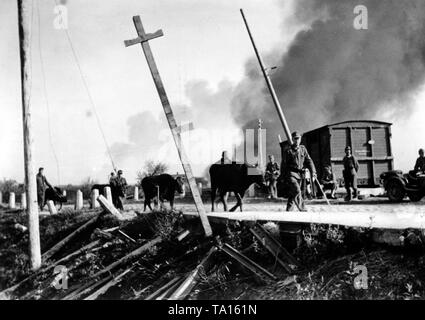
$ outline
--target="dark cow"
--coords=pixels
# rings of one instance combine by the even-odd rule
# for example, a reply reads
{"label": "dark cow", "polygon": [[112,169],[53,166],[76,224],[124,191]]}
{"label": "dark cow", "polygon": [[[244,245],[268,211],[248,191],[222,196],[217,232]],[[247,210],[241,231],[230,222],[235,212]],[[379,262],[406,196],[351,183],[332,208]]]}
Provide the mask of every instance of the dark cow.
{"label": "dark cow", "polygon": [[242,210],[242,199],[247,189],[254,183],[258,184],[260,187],[265,188],[263,173],[257,167],[244,164],[232,163],[234,164],[213,164],[209,169],[211,185],[212,212],[215,210],[215,199],[217,190],[218,190],[220,198],[224,206],[224,210],[227,211],[227,202],[225,196],[227,192],[234,192],[237,202],[235,206],[230,209],[230,211],[235,211],[239,205],[241,212]]}
{"label": "dark cow", "polygon": [[67,202],[67,197],[63,195],[63,191],[59,188],[57,187],[53,187],[55,188],[48,188],[45,190],[45,194],[44,207],[47,203],[47,201],[52,200],[56,207],[56,204],[59,204],[59,211],[62,207],[62,204]]}
{"label": "dark cow", "polygon": [[182,178],[178,176],[175,180],[170,174],[160,174],[162,175],[150,176],[146,177],[142,179],[141,184],[144,194],[145,199],[144,202],[144,212],[147,205],[152,212],[151,200],[157,197],[159,186],[159,200],[161,203],[165,200],[169,200],[171,209],[173,209],[175,193],[176,191],[181,194],[184,194],[184,190],[183,185],[184,183]]}

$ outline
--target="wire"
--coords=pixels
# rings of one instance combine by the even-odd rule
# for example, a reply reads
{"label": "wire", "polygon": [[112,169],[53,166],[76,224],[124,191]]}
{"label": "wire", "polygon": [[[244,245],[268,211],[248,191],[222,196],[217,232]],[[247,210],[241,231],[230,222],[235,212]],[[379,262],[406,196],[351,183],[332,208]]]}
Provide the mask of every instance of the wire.
{"label": "wire", "polygon": [[52,136],[50,116],[50,107],[47,90],[46,81],[45,69],[44,64],[44,60],[41,47],[42,47],[41,34],[40,12],[39,7],[39,0],[37,0],[37,10],[38,32],[38,43],[39,55],[41,67],[43,86],[44,97],[46,104],[48,128],[49,136],[49,140],[52,152],[56,162],[57,176],[59,186],[60,184],[60,174],[59,163],[57,155],[54,146]]}
{"label": "wire", "polygon": [[[79,71],[80,75],[91,105],[100,131],[103,139],[114,171],[117,172],[116,168],[109,146],[98,115],[96,106],[94,100],[92,96],[85,76],[82,70],[80,62],[69,33],[66,27],[64,30],[70,46],[74,59]],[[57,1],[58,0],[53,0],[54,4],[57,6],[59,5]]]}

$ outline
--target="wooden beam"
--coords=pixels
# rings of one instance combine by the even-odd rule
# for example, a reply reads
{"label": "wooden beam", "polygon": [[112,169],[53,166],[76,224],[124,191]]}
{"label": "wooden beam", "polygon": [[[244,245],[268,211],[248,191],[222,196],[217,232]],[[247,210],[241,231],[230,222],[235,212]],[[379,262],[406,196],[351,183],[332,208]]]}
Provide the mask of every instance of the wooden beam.
{"label": "wooden beam", "polygon": [[101,275],[114,269],[118,266],[122,265],[131,261],[136,258],[155,245],[159,244],[162,240],[162,238],[161,237],[157,237],[152,240],[135,250],[113,263],[109,265],[105,268],[101,270],[91,277],[94,278],[98,277]]}
{"label": "wooden beam", "polygon": [[183,282],[173,293],[170,297],[170,300],[181,300],[185,298],[191,291],[197,283],[199,281],[201,272],[205,271],[206,273],[209,268],[210,263],[212,255],[218,250],[214,245],[210,250],[205,257],[201,262],[187,277]]}
{"label": "wooden beam", "polygon": [[42,255],[42,260],[45,261],[52,257],[55,254],[66,245],[79,235],[97,222],[99,215],[98,213],[97,215],[85,223],[76,230],[69,235],[54,246]]}
{"label": "wooden beam", "polygon": [[126,41],[125,44],[130,45],[140,42],[146,58],[153,79],[167,119],[178,153],[180,159],[195,203],[196,208],[206,235],[208,237],[212,235],[211,227],[207,218],[205,209],[193,174],[189,159],[182,143],[179,131],[180,130],[175,118],[163,83],[152,52],[148,40],[164,35],[161,30],[160,30],[152,34],[146,34],[140,16],[134,16],[133,21],[139,37],[135,40]]}
{"label": "wooden beam", "polygon": [[85,300],[94,300],[105,293],[112,287],[116,285],[122,280],[125,275],[131,271],[132,271],[133,267],[131,267],[112,279],[97,290],[84,299]]}
{"label": "wooden beam", "polygon": [[[409,229],[407,228],[422,229],[425,224],[425,217],[424,213],[394,212],[373,212],[351,211],[303,212],[283,212],[257,211],[253,212],[246,211],[242,212],[222,212],[206,213],[210,219],[225,219],[241,221],[264,221],[287,222],[325,224],[343,225],[350,227],[376,228],[391,229]],[[185,215],[195,215],[186,211]]]}
{"label": "wooden beam", "polygon": [[22,106],[23,128],[24,156],[25,184],[25,190],[27,197],[27,206],[29,234],[30,264],[32,269],[37,271],[41,266],[41,252],[39,230],[39,214],[37,202],[37,190],[33,159],[33,143],[30,98],[31,75],[30,50],[30,21],[31,15],[30,8],[32,0],[17,0],[18,8],[19,34],[21,73],[21,88]]}

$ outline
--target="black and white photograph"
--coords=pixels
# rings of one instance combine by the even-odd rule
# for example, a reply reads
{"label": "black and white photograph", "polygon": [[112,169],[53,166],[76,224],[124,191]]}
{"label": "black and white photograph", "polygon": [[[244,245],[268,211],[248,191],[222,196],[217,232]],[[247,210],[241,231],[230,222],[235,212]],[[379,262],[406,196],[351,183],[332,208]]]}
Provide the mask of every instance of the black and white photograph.
{"label": "black and white photograph", "polygon": [[[425,300],[425,0],[0,0],[0,300],[149,300],[163,315],[193,318],[213,318],[221,316],[259,316],[267,307],[259,302],[306,300]],[[166,305],[152,300],[167,300]]]}

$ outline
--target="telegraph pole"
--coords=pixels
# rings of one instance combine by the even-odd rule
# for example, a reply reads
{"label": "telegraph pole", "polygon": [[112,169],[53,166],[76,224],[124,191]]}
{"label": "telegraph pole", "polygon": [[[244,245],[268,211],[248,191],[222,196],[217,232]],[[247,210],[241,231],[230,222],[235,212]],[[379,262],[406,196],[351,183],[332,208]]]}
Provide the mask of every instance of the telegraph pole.
{"label": "telegraph pole", "polygon": [[180,134],[184,128],[178,126],[176,121],[169,101],[161,78],[149,44],[150,40],[163,36],[162,30],[159,30],[154,33],[146,33],[143,26],[140,16],[134,16],[133,21],[138,34],[138,37],[134,39],[125,41],[125,45],[126,47],[137,44],[141,44],[156,87],[174,140],[176,145],[179,156],[195,203],[196,208],[200,217],[203,228],[207,237],[212,236],[212,230],[208,220],[204,206],[191,167],[190,163],[182,143]]}
{"label": "telegraph pole", "polygon": [[286,119],[284,115],[280,104],[274,89],[273,85],[264,65],[262,58],[257,48],[246,19],[242,9],[240,9],[241,14],[243,19],[249,36],[252,44],[259,63],[264,77],[275,107],[278,114],[284,130],[288,141],[292,146],[293,142],[292,137]]}
{"label": "telegraph pole", "polygon": [[18,8],[19,30],[20,57],[21,69],[21,86],[22,106],[23,128],[24,155],[25,177],[25,189],[27,201],[27,207],[29,234],[29,244],[31,269],[35,270],[39,269],[41,265],[41,255],[39,229],[39,215],[37,201],[37,197],[36,182],[32,157],[33,151],[31,125],[30,94],[30,80],[31,76],[30,61],[30,52],[29,48],[30,44],[30,14],[31,0],[17,0]]}

